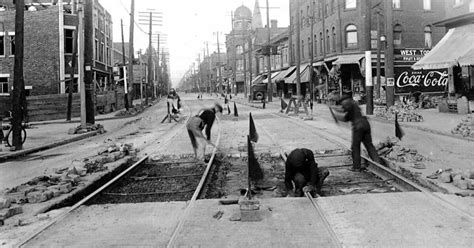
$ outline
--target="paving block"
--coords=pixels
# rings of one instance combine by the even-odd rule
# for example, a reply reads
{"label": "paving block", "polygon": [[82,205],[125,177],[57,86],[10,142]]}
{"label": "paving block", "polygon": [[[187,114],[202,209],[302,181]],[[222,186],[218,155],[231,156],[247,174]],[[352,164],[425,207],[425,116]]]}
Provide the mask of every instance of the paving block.
{"label": "paving block", "polygon": [[7,199],[8,197],[12,203],[23,204],[28,202],[25,192],[21,191],[20,192],[10,193],[6,195]]}
{"label": "paving block", "polygon": [[468,185],[468,189],[473,190],[474,190],[474,179],[469,179],[467,180],[468,184],[467,187]]}
{"label": "paving block", "polygon": [[72,184],[70,183],[62,183],[64,184],[60,184],[59,187],[59,191],[62,193],[69,193],[72,189]]}
{"label": "paving block", "polygon": [[441,177],[439,177],[442,182],[447,183],[451,183],[453,179],[451,175],[452,174],[448,172],[444,172],[439,176]]}
{"label": "paving block", "polygon": [[31,192],[26,195],[29,203],[37,203],[46,201],[50,198],[48,198],[48,194],[44,194],[43,192],[35,191],[33,192]]}
{"label": "paving block", "polygon": [[0,209],[9,208],[11,205],[11,199],[7,197],[1,196],[0,199]]}
{"label": "paving block", "polygon": [[240,220],[244,222],[255,222],[260,221],[262,220],[259,213],[259,210],[243,210],[241,209],[240,211],[241,215],[241,219]]}
{"label": "paving block", "polygon": [[258,210],[260,209],[260,205],[258,200],[251,200],[245,199],[241,199],[240,198],[239,203],[240,210]]}
{"label": "paving block", "polygon": [[453,179],[453,184],[457,187],[461,189],[468,189],[468,182],[467,180],[463,180],[461,175],[456,175]]}
{"label": "paving block", "polygon": [[463,173],[464,180],[465,179],[474,179],[474,171],[473,169],[469,169],[467,170]]}
{"label": "paving block", "polygon": [[23,210],[21,206],[16,206],[6,209],[2,209],[0,212],[0,220],[4,220],[11,217],[12,216],[23,213]]}

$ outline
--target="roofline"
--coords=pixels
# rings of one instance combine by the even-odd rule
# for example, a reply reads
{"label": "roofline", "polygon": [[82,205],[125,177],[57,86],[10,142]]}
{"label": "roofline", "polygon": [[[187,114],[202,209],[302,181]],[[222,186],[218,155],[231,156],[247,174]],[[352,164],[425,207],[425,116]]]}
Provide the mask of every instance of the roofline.
{"label": "roofline", "polygon": [[473,23],[474,21],[474,13],[468,13],[466,14],[461,15],[451,18],[447,19],[437,22],[433,23],[434,26],[457,26],[462,25],[468,23]]}

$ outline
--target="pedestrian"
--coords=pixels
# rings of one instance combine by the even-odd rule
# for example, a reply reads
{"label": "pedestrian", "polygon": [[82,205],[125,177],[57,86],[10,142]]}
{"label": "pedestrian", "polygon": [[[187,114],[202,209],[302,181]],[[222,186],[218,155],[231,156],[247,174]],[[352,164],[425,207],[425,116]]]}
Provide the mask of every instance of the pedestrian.
{"label": "pedestrian", "polygon": [[368,152],[371,159],[376,162],[380,163],[380,159],[374,146],[372,140],[371,132],[371,128],[369,123],[367,119],[362,113],[360,108],[357,103],[353,100],[351,92],[345,92],[336,102],[336,106],[331,106],[335,111],[342,114],[335,115],[340,121],[349,122],[349,120],[352,124],[352,145],[351,145],[353,165],[351,169],[353,171],[361,171],[365,169],[361,167],[361,149],[360,144],[363,143]]}
{"label": "pedestrian", "polygon": [[321,194],[321,189],[325,178],[329,175],[329,171],[326,169],[320,169],[315,161],[314,155],[312,151],[306,148],[296,148],[287,157],[285,165],[285,185],[288,192],[294,191],[296,196],[301,197],[304,193],[309,192],[314,196],[314,194]]}
{"label": "pedestrian", "polygon": [[[190,118],[186,126],[191,142],[196,160],[202,160],[204,159],[206,144],[216,147],[211,141],[211,129],[215,119],[218,112],[222,113],[223,109],[221,105],[217,103],[215,103],[214,107],[200,110],[197,115]],[[205,127],[205,131],[206,137],[203,136],[203,131]],[[202,150],[202,156],[197,154]]]}

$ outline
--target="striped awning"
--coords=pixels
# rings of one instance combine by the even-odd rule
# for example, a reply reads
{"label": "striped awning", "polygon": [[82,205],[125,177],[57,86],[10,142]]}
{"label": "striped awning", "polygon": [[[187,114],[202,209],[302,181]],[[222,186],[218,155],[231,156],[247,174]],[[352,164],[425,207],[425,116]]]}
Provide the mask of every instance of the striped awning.
{"label": "striped awning", "polygon": [[[296,80],[297,74],[296,69],[293,73],[286,78],[284,79],[286,84],[293,84],[297,83]],[[303,75],[306,69],[309,68],[309,63],[307,63],[300,66],[300,76],[301,82],[309,82],[309,77],[308,75],[308,80],[304,81]]]}
{"label": "striped awning", "polygon": [[449,68],[455,66],[465,66],[474,65],[474,24],[469,24],[467,25],[451,28],[432,50],[412,66],[413,69],[418,70],[423,69],[427,70],[432,69],[440,69]]}
{"label": "striped awning", "polygon": [[[272,72],[271,75],[272,83],[275,83],[274,78],[281,72],[279,71],[275,72]],[[266,78],[261,82],[264,83],[268,83],[268,75],[267,78]]]}

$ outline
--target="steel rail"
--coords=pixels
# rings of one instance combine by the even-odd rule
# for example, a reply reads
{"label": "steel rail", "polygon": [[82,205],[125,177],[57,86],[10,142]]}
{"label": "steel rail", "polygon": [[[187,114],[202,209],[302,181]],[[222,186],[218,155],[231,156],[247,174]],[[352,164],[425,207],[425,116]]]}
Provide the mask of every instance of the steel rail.
{"label": "steel rail", "polygon": [[[81,200],[75,204],[68,210],[58,216],[48,223],[39,228],[25,238],[20,241],[15,247],[22,247],[30,241],[45,231],[50,227],[62,220],[85,203],[104,190],[112,184],[132,170],[139,165],[145,162],[151,155],[146,155],[140,159],[128,168],[112,179],[98,189]],[[169,137],[165,142],[161,143],[160,147],[164,146],[165,144],[169,143],[176,134]],[[187,122],[191,116],[191,110],[188,116],[182,127],[184,127]]]}
{"label": "steel rail", "polygon": [[207,179],[210,170],[220,141],[221,135],[220,120],[216,116],[216,119],[219,125],[218,126],[218,135],[211,157],[209,161],[202,177],[191,199],[185,209],[183,214],[180,219],[176,227],[173,232],[171,237],[167,245],[167,247],[175,247],[175,243],[180,232],[183,226],[185,221],[186,221],[191,210],[194,206],[194,204],[203,187],[205,182]]}

